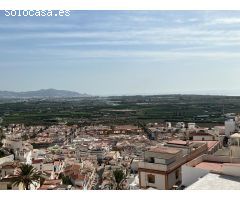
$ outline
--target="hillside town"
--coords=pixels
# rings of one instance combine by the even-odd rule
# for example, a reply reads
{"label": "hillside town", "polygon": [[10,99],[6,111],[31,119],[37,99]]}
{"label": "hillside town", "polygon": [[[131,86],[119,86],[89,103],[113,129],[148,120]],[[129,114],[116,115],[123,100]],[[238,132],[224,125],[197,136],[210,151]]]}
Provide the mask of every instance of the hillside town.
{"label": "hillside town", "polygon": [[[112,126],[96,125],[81,127],[77,125],[68,126],[63,124],[50,126],[26,126],[22,124],[12,124],[6,127],[1,127],[0,172],[0,190],[21,190],[25,189],[34,190],[147,190],[151,189],[162,190],[168,190],[235,189],[240,189],[240,116],[232,113],[226,115],[225,125],[211,128],[201,127],[194,123],[179,122],[174,124],[170,122],[162,123],[153,123],[145,125],[122,125]],[[28,173],[30,181],[26,185],[22,179],[23,173]]]}

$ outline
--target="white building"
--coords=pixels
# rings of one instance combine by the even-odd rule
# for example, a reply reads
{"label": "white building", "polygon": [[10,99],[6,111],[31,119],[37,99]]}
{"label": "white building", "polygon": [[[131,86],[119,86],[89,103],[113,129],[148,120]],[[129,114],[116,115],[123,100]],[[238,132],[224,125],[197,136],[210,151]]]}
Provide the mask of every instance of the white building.
{"label": "white building", "polygon": [[172,127],[171,122],[166,122],[166,127],[167,129],[171,129]]}
{"label": "white building", "polygon": [[17,167],[16,163],[12,162],[7,162],[9,163],[5,163],[1,165],[0,166],[0,179],[5,177],[9,175],[14,175],[16,171]]}
{"label": "white building", "polygon": [[36,160],[32,160],[32,166],[38,170],[39,171],[49,171],[54,172],[54,163],[52,162],[47,162],[42,159],[38,159]]}
{"label": "white building", "polygon": [[196,123],[188,123],[188,129],[195,129],[196,127]]}
{"label": "white building", "polygon": [[230,136],[231,142],[230,150],[231,154],[231,157],[236,158],[240,158],[240,133],[236,133]]}
{"label": "white building", "polygon": [[206,132],[197,132],[199,133],[195,133],[193,136],[193,141],[213,141],[218,140],[217,136],[214,135],[210,133]]}
{"label": "white building", "polygon": [[21,135],[9,135],[11,136],[7,136],[6,139],[3,140],[3,146],[9,150],[12,150],[14,152],[15,158],[21,161],[26,161],[26,153],[33,150],[33,149],[32,145],[26,142],[23,142],[21,138]]}
{"label": "white building", "polygon": [[144,161],[140,162],[139,163],[138,174],[139,172],[139,187],[144,189],[153,188],[161,190],[166,190],[171,189],[176,185],[181,185],[182,177],[181,172],[181,168],[182,164],[186,161],[182,159],[183,155],[182,150],[177,149],[173,148],[159,147],[157,147],[145,152],[144,155]]}
{"label": "white building", "polygon": [[20,159],[20,158],[24,157],[23,147],[23,143],[21,139],[19,138],[8,137],[4,140],[3,144],[4,142],[4,147],[10,150],[13,150],[14,154],[16,159]]}

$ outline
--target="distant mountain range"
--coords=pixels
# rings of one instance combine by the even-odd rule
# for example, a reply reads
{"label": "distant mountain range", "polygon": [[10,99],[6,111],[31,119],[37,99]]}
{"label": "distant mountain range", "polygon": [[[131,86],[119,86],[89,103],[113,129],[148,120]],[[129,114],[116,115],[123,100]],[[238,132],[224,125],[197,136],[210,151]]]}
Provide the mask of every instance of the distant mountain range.
{"label": "distant mountain range", "polygon": [[81,94],[77,92],[69,91],[65,90],[47,89],[40,89],[42,90],[32,91],[20,92],[4,91],[0,91],[0,98],[63,98],[80,97],[88,97],[91,95],[85,94]]}

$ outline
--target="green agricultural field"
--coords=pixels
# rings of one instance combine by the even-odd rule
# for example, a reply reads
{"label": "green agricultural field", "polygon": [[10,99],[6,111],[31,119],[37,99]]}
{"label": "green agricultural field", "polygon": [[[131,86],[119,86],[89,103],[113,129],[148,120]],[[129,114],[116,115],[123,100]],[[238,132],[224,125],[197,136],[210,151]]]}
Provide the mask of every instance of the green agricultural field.
{"label": "green agricultural field", "polygon": [[138,121],[146,122],[159,122],[170,121],[175,122],[179,121],[215,124],[222,124],[224,121],[224,113],[240,113],[240,97],[220,96],[183,95],[161,95],[159,96],[129,96],[107,97],[103,98],[97,97],[63,99],[57,99],[39,100],[35,99],[22,101],[21,100],[13,101],[1,101],[0,106],[0,115],[3,119],[3,125],[14,123],[23,123],[27,125],[46,125],[56,124],[60,122],[67,122],[73,124],[95,124],[93,123],[112,124],[135,123]]}

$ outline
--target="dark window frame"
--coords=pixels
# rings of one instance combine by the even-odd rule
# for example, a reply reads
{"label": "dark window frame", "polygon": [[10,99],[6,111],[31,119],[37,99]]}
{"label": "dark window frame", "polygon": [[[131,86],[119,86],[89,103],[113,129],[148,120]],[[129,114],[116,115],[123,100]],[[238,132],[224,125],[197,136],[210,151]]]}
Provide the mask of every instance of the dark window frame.
{"label": "dark window frame", "polygon": [[147,175],[148,181],[148,183],[155,184],[155,175],[151,174],[149,174]]}

